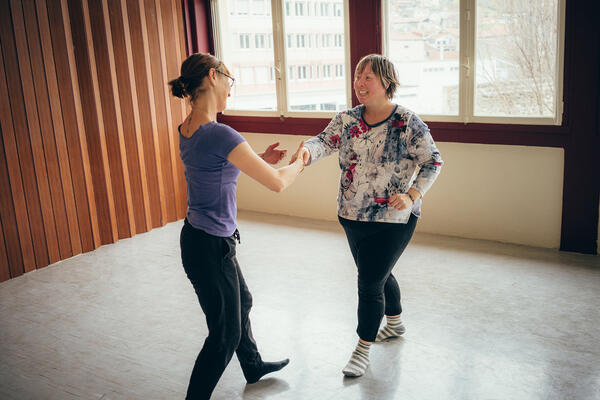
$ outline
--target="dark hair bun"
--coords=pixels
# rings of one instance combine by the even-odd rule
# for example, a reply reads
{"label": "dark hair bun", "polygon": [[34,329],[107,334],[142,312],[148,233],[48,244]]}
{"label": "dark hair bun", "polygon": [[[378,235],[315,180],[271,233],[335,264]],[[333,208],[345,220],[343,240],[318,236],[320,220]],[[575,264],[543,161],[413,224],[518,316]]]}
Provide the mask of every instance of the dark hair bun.
{"label": "dark hair bun", "polygon": [[222,67],[223,63],[213,56],[205,53],[196,53],[189,56],[181,65],[179,77],[169,82],[173,96],[181,98],[189,97],[192,102],[198,94],[204,79],[208,74],[211,68],[217,70]]}
{"label": "dark hair bun", "polygon": [[169,82],[173,96],[180,98],[184,98],[186,94],[185,86],[182,81],[180,77]]}

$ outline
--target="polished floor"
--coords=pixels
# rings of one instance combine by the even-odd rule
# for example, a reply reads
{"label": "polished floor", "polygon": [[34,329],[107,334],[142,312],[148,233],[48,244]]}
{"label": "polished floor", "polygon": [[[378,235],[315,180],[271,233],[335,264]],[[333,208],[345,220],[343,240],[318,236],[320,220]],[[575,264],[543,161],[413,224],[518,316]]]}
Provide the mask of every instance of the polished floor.
{"label": "polished floor", "polygon": [[[255,302],[251,315],[255,336],[264,359],[292,358],[289,367],[256,384],[246,385],[235,357],[212,395],[214,399],[292,399],[296,400],[427,399],[600,399],[600,257],[418,233],[393,271],[402,288],[406,335],[399,340],[371,346],[371,365],[363,378],[347,379],[340,373],[356,342],[356,275],[342,229],[335,223],[240,212],[241,243],[237,253]],[[103,399],[183,399],[192,365],[207,333],[203,315],[180,264],[178,242],[181,221],[90,252],[0,284],[0,399]]]}

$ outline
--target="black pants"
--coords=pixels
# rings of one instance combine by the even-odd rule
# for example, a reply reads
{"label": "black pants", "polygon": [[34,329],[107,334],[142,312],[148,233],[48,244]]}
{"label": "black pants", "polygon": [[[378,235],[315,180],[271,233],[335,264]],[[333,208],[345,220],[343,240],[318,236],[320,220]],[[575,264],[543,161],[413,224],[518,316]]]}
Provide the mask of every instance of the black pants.
{"label": "black pants", "polygon": [[383,314],[393,316],[402,313],[400,288],[391,271],[411,239],[415,229],[418,218],[412,214],[407,224],[352,221],[339,217],[338,218],[345,231],[352,254],[358,269],[358,322],[357,333],[362,340],[371,342],[375,340]]}
{"label": "black pants", "polygon": [[249,315],[252,304],[252,297],[242,275],[236,256],[234,237],[217,237],[192,227],[186,220],[182,229],[180,239],[182,261],[184,269],[194,288],[207,321],[209,333],[197,358],[192,372],[187,393],[187,399],[209,399],[217,383],[235,352],[244,372],[253,371],[261,365],[262,361],[252,334]]}

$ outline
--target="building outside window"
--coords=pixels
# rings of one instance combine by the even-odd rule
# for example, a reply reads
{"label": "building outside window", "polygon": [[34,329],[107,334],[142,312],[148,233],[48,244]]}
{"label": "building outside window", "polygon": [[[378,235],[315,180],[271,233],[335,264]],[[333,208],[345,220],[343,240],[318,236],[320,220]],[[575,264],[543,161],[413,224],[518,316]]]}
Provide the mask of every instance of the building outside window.
{"label": "building outside window", "polygon": [[240,43],[240,48],[242,49],[246,49],[250,48],[250,34],[241,34],[239,35]]}
{"label": "building outside window", "polygon": [[[414,1],[388,0],[385,5],[386,52],[397,67],[401,84],[394,100],[422,115],[441,116],[447,120],[491,122],[499,121],[497,117],[503,118],[503,122],[558,124],[561,117],[562,103],[562,85],[559,65],[563,64],[559,35],[563,35],[559,16],[564,8],[564,0],[540,0],[533,8],[526,2],[498,0],[468,0],[474,11],[460,14],[460,1],[441,1],[419,0]],[[461,45],[461,37],[467,40]]]}
{"label": "building outside window", "polygon": [[263,34],[255,34],[255,48],[266,48],[266,44],[267,44],[265,36],[267,35]]}

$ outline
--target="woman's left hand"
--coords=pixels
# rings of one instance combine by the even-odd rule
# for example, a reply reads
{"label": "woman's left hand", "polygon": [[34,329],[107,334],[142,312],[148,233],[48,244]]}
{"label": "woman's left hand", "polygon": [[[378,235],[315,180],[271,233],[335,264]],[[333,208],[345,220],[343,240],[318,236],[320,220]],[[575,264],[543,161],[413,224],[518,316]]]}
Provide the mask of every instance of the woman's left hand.
{"label": "woman's left hand", "polygon": [[276,148],[280,145],[280,141],[272,144],[266,149],[264,153],[260,154],[260,157],[265,161],[270,164],[276,164],[284,158],[288,150],[281,150]]}
{"label": "woman's left hand", "polygon": [[399,210],[403,210],[413,206],[413,202],[408,194],[403,193],[399,193],[391,196],[388,201],[388,205],[392,206],[396,209]]}

